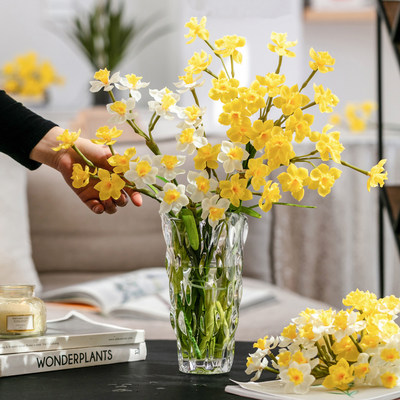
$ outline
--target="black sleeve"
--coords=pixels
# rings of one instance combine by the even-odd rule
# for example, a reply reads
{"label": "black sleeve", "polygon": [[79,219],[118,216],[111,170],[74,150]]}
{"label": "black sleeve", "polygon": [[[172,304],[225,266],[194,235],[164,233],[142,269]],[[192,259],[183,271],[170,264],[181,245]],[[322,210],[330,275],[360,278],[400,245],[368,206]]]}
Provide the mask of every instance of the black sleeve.
{"label": "black sleeve", "polygon": [[24,166],[32,170],[39,167],[41,163],[31,160],[29,157],[31,151],[47,132],[57,124],[45,119],[26,108],[20,103],[15,101],[2,90],[0,90],[0,151],[8,155]]}

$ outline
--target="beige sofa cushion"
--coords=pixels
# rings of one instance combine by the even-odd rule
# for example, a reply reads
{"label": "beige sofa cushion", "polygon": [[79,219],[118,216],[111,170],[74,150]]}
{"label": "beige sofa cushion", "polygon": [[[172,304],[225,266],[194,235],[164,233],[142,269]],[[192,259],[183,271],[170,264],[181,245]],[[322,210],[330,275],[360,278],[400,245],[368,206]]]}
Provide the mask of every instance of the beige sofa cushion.
{"label": "beige sofa cushion", "polygon": [[27,208],[26,189],[26,169],[4,154],[0,153],[0,180],[1,184],[0,197],[0,284],[32,284],[36,286],[36,292],[40,291],[41,285],[31,257],[31,245],[29,233],[29,224]]}

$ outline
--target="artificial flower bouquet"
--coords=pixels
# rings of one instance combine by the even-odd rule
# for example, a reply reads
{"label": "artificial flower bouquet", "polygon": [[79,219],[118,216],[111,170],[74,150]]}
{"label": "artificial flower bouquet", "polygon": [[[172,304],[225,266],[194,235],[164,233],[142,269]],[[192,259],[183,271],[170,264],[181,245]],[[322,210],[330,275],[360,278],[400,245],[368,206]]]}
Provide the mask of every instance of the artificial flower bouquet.
{"label": "artificial flower bouquet", "polygon": [[15,97],[27,98],[43,100],[50,85],[59,85],[64,81],[56,72],[54,67],[50,61],[41,61],[36,52],[28,52],[28,53],[20,55],[11,61],[6,63],[2,68],[2,76],[1,81],[3,89]]}
{"label": "artificial flower bouquet", "polygon": [[346,393],[361,385],[378,386],[392,388],[400,384],[400,328],[394,321],[400,311],[400,299],[392,295],[378,299],[375,294],[357,289],[347,295],[343,302],[347,309],[338,311],[306,309],[285,328],[279,337],[266,337],[258,339],[254,346],[257,350],[247,358],[247,374],[255,373],[252,381],[258,380],[263,370],[267,370],[276,374],[284,385],[284,392],[302,394],[307,393],[312,385],[321,384],[327,389],[340,391]]}
{"label": "artificial flower bouquet", "polygon": [[[189,210],[195,221],[206,220],[212,227],[224,218],[227,211],[261,217],[255,208],[268,212],[273,205],[281,204],[281,192],[289,192],[298,201],[302,200],[305,189],[316,190],[322,196],[326,196],[342,173],[338,168],[329,166],[327,162],[349,167],[366,175],[368,188],[384,184],[388,174],[383,169],[384,159],[369,171],[362,170],[343,160],[341,156],[344,147],[340,142],[340,133],[332,130],[332,125],[326,125],[321,132],[312,129],[314,116],[305,111],[315,106],[321,113],[330,113],[339,100],[328,88],[314,84],[312,99],[303,92],[316,74],[332,71],[335,61],[328,52],[310,50],[310,74],[301,85],[286,86],[286,76],[280,74],[283,59],[296,56],[292,49],[298,42],[287,40],[287,34],[273,32],[267,48],[278,56],[276,71],[257,76],[248,87],[241,86],[235,75],[235,64],[242,62],[242,56],[239,49],[245,45],[245,38],[234,35],[217,39],[214,46],[210,43],[205,16],[199,22],[194,17],[187,23],[189,43],[200,37],[211,52],[195,52],[176,85],[177,93],[167,88],[149,90],[153,100],[148,103],[152,117],[146,130],[136,123],[134,110],[141,97],[140,90],[149,85],[133,73],[121,77],[119,72],[112,74],[106,68],[95,72],[90,92],[107,91],[112,101],[107,106],[110,116],[110,124],[128,123],[136,134],[143,138],[152,154],[136,158],[136,150],[133,146],[121,154],[116,154],[112,146],[123,132],[115,127],[104,126],[97,130],[95,143],[109,146],[113,155],[109,158],[110,170],[99,169],[83,156],[86,167],[76,163],[72,177],[74,187],[84,187],[92,178],[98,181],[96,187],[102,201],[111,198],[117,199],[124,187],[130,187],[160,202],[160,213],[179,214],[182,208]],[[202,118],[206,110],[199,103],[196,90],[205,84],[204,75],[212,76],[209,98],[222,103],[223,109],[218,122],[226,128],[226,138],[219,143],[209,143]],[[154,130],[160,118],[179,120],[176,141],[177,154],[162,154],[156,142]],[[71,147],[78,151],[74,143],[80,133],[66,130],[59,138],[61,143],[55,150]],[[307,154],[295,154],[295,144],[306,140],[315,144],[315,150]],[[182,93],[192,94],[194,104],[186,107],[178,106]],[[193,156],[195,170],[187,171],[183,168],[188,154]],[[130,94],[127,99],[115,100],[113,87]],[[219,72],[210,68],[214,57],[220,62]],[[257,204],[246,207],[243,202],[258,198]],[[187,183],[178,183],[177,177],[186,173]],[[271,178],[271,173],[279,169],[284,169],[276,178]],[[279,112],[278,117],[270,117],[273,110]]]}
{"label": "artificial flower bouquet", "polygon": [[[74,144],[80,133],[66,131],[58,138],[61,143],[54,150],[73,148],[82,156],[82,162],[73,165],[72,185],[77,188],[87,186],[90,180],[95,180],[100,200],[118,199],[125,188],[131,188],[159,202],[164,235],[167,247],[166,266],[170,282],[171,322],[177,336],[179,368],[182,372],[205,373],[227,373],[232,365],[234,350],[234,334],[237,327],[241,294],[242,251],[247,232],[246,215],[261,218],[257,208],[266,213],[275,205],[306,207],[298,203],[303,199],[305,189],[316,190],[325,197],[341,174],[339,168],[328,166],[329,161],[363,173],[368,177],[367,187],[382,186],[387,178],[383,159],[369,171],[359,169],[340,158],[344,148],[339,140],[341,134],[328,125],[320,132],[311,129],[314,116],[306,112],[313,106],[323,113],[330,113],[339,100],[328,88],[314,84],[312,98],[304,93],[315,74],[332,71],[335,60],[326,52],[310,51],[310,74],[301,85],[286,86],[286,76],[280,73],[283,60],[296,56],[291,49],[297,42],[288,41],[285,33],[272,33],[268,49],[277,55],[276,71],[257,76],[247,88],[235,78],[235,66],[242,61],[241,47],[245,46],[245,38],[235,35],[221,37],[211,44],[205,16],[199,21],[194,17],[187,23],[189,43],[201,38],[209,51],[194,52],[176,85],[176,92],[168,88],[148,90],[153,99],[147,103],[152,116],[147,127],[140,126],[135,119],[135,107],[141,99],[141,90],[149,85],[133,73],[122,77],[119,72],[112,73],[105,68],[95,72],[90,91],[95,92],[103,90],[109,93],[111,101],[107,106],[110,116],[110,126],[99,127],[93,142],[110,147],[109,169],[97,168]],[[197,90],[205,84],[205,76],[212,77],[208,93],[212,100],[222,103],[222,111],[217,121],[226,129],[226,137],[216,142],[209,137],[203,119],[206,109],[198,101]],[[135,147],[130,147],[121,155],[112,147],[122,132],[117,125],[125,122],[145,141],[150,154],[137,156]],[[157,144],[156,127],[160,118],[177,121],[176,154],[163,154]],[[316,145],[308,154],[296,154],[295,145],[306,140]],[[192,96],[193,104],[185,107],[178,105],[182,94]],[[297,203],[281,202],[281,192],[290,192]],[[127,97],[117,101],[113,92],[114,88],[127,93]],[[192,156],[194,167],[188,167],[187,156]],[[216,66],[211,62],[215,59],[220,63]]]}

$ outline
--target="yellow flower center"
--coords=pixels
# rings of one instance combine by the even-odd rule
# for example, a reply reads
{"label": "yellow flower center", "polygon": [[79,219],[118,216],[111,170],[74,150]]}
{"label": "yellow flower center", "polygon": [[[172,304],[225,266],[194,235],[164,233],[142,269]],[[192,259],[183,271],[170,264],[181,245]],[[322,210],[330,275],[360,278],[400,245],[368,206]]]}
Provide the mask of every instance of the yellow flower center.
{"label": "yellow flower center", "polygon": [[189,120],[194,121],[198,118],[199,114],[200,111],[198,107],[194,106],[188,106],[190,107],[186,107],[184,112],[189,119]]}
{"label": "yellow flower center", "polygon": [[137,84],[142,78],[141,76],[139,77],[134,74],[129,74],[131,75],[126,75],[126,78],[129,84],[131,84],[133,88],[135,88]]}
{"label": "yellow flower center", "polygon": [[180,193],[178,190],[174,189],[167,190],[164,196],[164,201],[169,204],[173,203],[174,202],[179,199],[180,195]]}
{"label": "yellow flower center", "polygon": [[194,128],[188,128],[183,130],[179,138],[179,142],[183,144],[188,143],[192,143],[193,141]]}
{"label": "yellow flower center", "polygon": [[161,103],[163,110],[167,110],[176,103],[176,99],[172,97],[173,96],[168,93],[163,96]]}
{"label": "yellow flower center", "polygon": [[302,383],[304,379],[303,377],[303,373],[299,370],[295,368],[289,368],[288,371],[288,375],[291,381],[296,385],[298,385]]}
{"label": "yellow flower center", "polygon": [[208,179],[204,177],[200,176],[195,179],[196,185],[199,191],[203,192],[204,194],[208,192],[210,185],[210,183]]}
{"label": "yellow flower center", "polygon": [[241,160],[243,155],[243,150],[239,147],[235,146],[237,147],[234,147],[228,151],[227,155],[230,159],[235,160]]}
{"label": "yellow flower center", "polygon": [[94,76],[95,79],[100,81],[105,85],[109,83],[109,79],[110,71],[109,71],[106,69],[102,70],[100,70],[95,73]]}
{"label": "yellow flower center", "polygon": [[110,107],[111,110],[116,113],[120,115],[125,115],[126,111],[126,105],[124,102],[120,101],[115,101]]}
{"label": "yellow flower center", "polygon": [[169,170],[173,170],[178,162],[178,158],[176,156],[164,155],[161,159],[161,164],[162,164]]}
{"label": "yellow flower center", "polygon": [[221,219],[223,217],[225,209],[213,206],[209,208],[209,217],[212,221],[216,221]]}
{"label": "yellow flower center", "polygon": [[381,351],[381,357],[384,361],[388,361],[391,362],[395,360],[399,359],[399,353],[396,349],[392,348],[388,348]]}
{"label": "yellow flower center", "polygon": [[147,175],[151,170],[151,166],[149,162],[147,161],[141,161],[137,163],[136,167],[136,171],[139,177],[143,177]]}

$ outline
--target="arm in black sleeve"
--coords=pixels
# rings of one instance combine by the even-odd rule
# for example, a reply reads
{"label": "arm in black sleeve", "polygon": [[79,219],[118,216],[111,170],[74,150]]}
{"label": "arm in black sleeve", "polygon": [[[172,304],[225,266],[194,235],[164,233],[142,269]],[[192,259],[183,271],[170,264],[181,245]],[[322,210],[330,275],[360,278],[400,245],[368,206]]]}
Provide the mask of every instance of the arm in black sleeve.
{"label": "arm in black sleeve", "polygon": [[29,156],[32,150],[48,131],[57,124],[45,119],[26,108],[20,103],[11,98],[2,90],[0,90],[0,151],[8,155],[24,166],[32,170],[38,168],[41,164],[30,159]]}

